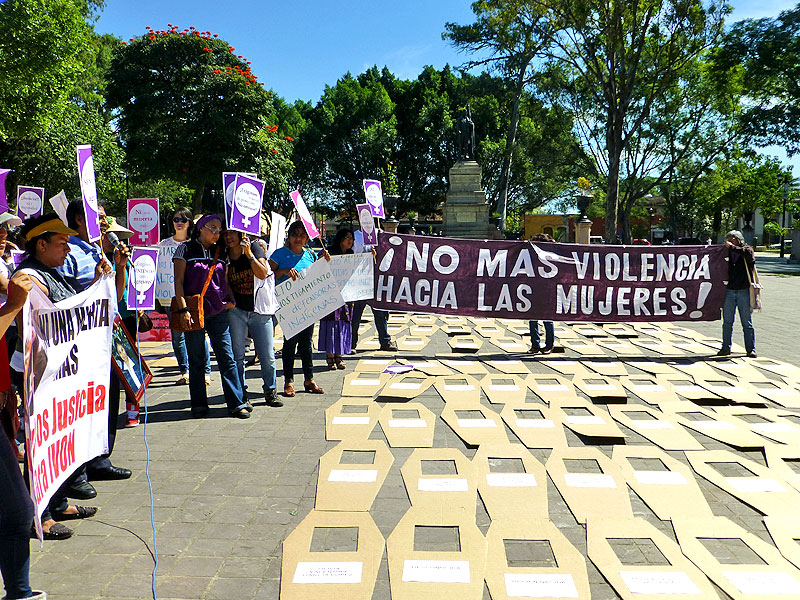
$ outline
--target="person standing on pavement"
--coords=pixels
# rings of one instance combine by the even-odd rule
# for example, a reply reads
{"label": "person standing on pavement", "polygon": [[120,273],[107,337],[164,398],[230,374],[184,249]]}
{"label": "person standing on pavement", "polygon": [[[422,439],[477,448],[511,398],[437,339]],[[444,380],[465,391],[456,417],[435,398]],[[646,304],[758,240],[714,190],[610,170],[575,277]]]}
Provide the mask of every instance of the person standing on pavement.
{"label": "person standing on pavement", "polygon": [[[349,354],[352,348],[352,320],[353,302],[347,303],[321,319],[319,331],[318,349],[326,353],[327,365],[330,370],[342,370],[346,368],[342,360],[342,355]],[[331,245],[330,255],[353,254],[352,248],[354,240],[353,231],[344,227],[337,232]]]}
{"label": "person standing on pavement", "polygon": [[274,339],[273,316],[277,311],[278,305],[274,290],[275,278],[267,262],[265,253],[258,241],[250,242],[249,238],[234,230],[228,230],[223,234],[228,253],[227,280],[236,305],[230,312],[230,326],[234,357],[246,399],[248,395],[245,374],[245,355],[248,333],[253,341],[261,370],[264,397],[267,405],[280,408],[284,403],[277,397],[275,360],[273,343]]}
{"label": "person standing on pavement", "polygon": [[[544,320],[543,324],[545,332],[545,346],[541,347],[541,339],[538,324],[539,326],[539,320],[530,320],[529,326],[531,341],[531,348],[528,353],[535,354],[539,352],[543,354],[548,354],[552,352],[555,342],[554,325],[553,321]],[[532,239],[533,242],[556,242],[553,238],[546,234],[535,234]]]}
{"label": "person standing on pavement", "polygon": [[[397,347],[388,331],[388,311],[372,308],[372,311],[381,351],[397,351]],[[358,330],[360,325],[362,314],[369,301],[358,301],[354,303],[351,325],[352,329],[352,353],[354,352],[358,341],[359,334]],[[354,240],[353,251],[357,254],[367,252],[371,252],[375,257],[375,250],[373,246],[368,246],[363,243],[363,232],[359,230],[354,232]]]}
{"label": "person standing on pavement", "polygon": [[716,356],[726,356],[731,354],[733,323],[737,309],[743,331],[745,349],[748,357],[756,358],[755,337],[750,300],[750,285],[755,266],[755,260],[753,248],[746,244],[742,232],[735,230],[727,232],[725,244],[728,249],[728,279],[723,307],[722,346]]}

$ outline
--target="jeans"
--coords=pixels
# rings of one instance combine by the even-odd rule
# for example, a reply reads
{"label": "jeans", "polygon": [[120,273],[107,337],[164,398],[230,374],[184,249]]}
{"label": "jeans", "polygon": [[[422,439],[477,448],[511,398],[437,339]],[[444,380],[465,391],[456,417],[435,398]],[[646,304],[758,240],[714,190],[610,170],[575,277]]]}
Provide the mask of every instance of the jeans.
{"label": "jeans", "polygon": [[391,337],[388,331],[388,312],[386,311],[376,309],[372,309],[374,317],[375,325],[378,335],[378,339],[381,344],[391,342]]}
{"label": "jeans", "polygon": [[8,598],[24,598],[32,595],[29,583],[30,536],[33,513],[33,504],[21,474],[11,440],[6,436],[5,431],[0,428],[0,571]]}
{"label": "jeans", "polygon": [[[189,368],[188,358],[185,340],[184,332],[171,330],[171,341],[174,353],[177,360],[179,369],[182,375],[188,374]],[[210,354],[207,347],[205,372],[207,375],[211,373]],[[168,321],[171,316],[170,307],[166,305],[165,310]]]}
{"label": "jeans", "polygon": [[254,343],[260,366],[264,392],[276,389],[276,374],[273,341],[274,333],[272,315],[263,315],[255,312],[245,311],[238,308],[234,308],[229,311],[230,323],[230,331],[234,357],[243,389],[247,389],[245,374],[245,358],[246,338],[248,331]]}
{"label": "jeans", "polygon": [[[538,325],[539,322],[531,320],[529,324],[532,348],[538,350],[541,346],[541,340]],[[545,332],[545,348],[552,349],[554,345],[554,325],[553,321],[543,321]]]}
{"label": "jeans", "polygon": [[723,306],[723,317],[722,346],[721,350],[726,351],[730,351],[732,343],[732,337],[733,325],[735,314],[738,309],[741,324],[743,329],[745,349],[747,353],[755,352],[755,336],[750,307],[750,292],[748,288],[735,290],[727,289]]}
{"label": "jeans", "polygon": [[313,367],[312,348],[313,324],[293,337],[285,340],[282,353],[282,361],[285,384],[292,383],[294,379],[294,362],[296,353],[300,355],[305,381],[309,381],[313,380]]}
{"label": "jeans", "polygon": [[193,411],[204,411],[208,409],[206,384],[205,383],[205,363],[207,352],[205,337],[207,332],[219,367],[224,395],[229,412],[237,412],[245,407],[242,386],[232,349],[228,311],[224,310],[214,316],[205,316],[205,329],[185,332],[185,337],[189,362],[189,386],[191,407]]}

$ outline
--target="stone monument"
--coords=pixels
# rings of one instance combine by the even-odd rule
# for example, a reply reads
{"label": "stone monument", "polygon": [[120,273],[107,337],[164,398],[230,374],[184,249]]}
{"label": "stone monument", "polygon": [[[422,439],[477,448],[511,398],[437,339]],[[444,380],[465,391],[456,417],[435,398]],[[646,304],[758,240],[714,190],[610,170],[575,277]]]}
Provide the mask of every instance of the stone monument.
{"label": "stone monument", "polygon": [[469,105],[467,106],[458,120],[456,145],[459,158],[449,172],[449,189],[447,194],[443,212],[444,235],[448,237],[483,239],[489,239],[489,204],[481,187],[482,170],[475,158],[475,149],[474,126]]}

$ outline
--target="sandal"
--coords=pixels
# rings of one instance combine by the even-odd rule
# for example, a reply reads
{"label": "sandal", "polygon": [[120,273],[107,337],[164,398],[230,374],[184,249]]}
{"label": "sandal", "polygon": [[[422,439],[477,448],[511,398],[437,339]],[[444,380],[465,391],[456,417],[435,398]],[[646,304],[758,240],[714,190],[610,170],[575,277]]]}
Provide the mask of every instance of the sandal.
{"label": "sandal", "polygon": [[336,370],[337,368],[337,364],[334,359],[335,358],[331,355],[330,355],[326,357],[327,367],[328,365],[329,370]]}
{"label": "sandal", "polygon": [[77,513],[54,512],[54,516],[58,521],[70,520],[83,519],[92,517],[96,514],[98,509],[96,507],[75,505]]}
{"label": "sandal", "polygon": [[315,382],[313,380],[304,382],[304,388],[306,392],[317,394],[324,394],[324,390]]}
{"label": "sandal", "polygon": [[289,397],[294,397],[295,395],[295,390],[292,383],[291,382],[284,385],[284,396]]}
{"label": "sandal", "polygon": [[189,376],[187,372],[186,374],[182,374],[178,380],[176,381],[176,385],[188,385],[189,383]]}
{"label": "sandal", "polygon": [[[43,530],[43,539],[45,540],[54,541],[68,539],[73,535],[73,530],[57,522],[51,525],[48,532]],[[31,528],[31,539],[39,539],[34,525]]]}
{"label": "sandal", "polygon": [[341,370],[347,369],[346,368],[346,367],[342,360],[342,356],[340,355],[334,355],[334,361],[336,369]]}

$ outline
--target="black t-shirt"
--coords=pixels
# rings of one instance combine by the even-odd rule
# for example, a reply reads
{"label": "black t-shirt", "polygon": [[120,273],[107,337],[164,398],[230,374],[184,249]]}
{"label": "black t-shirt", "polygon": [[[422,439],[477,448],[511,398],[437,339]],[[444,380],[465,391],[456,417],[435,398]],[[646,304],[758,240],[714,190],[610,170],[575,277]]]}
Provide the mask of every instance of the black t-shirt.
{"label": "black t-shirt", "polygon": [[[234,260],[230,258],[228,260],[228,280],[230,289],[234,297],[235,304],[239,309],[250,312],[254,311],[254,275],[248,257],[243,253],[238,259]],[[258,260],[266,257],[266,255],[258,242],[254,241],[250,245],[253,256]]]}

